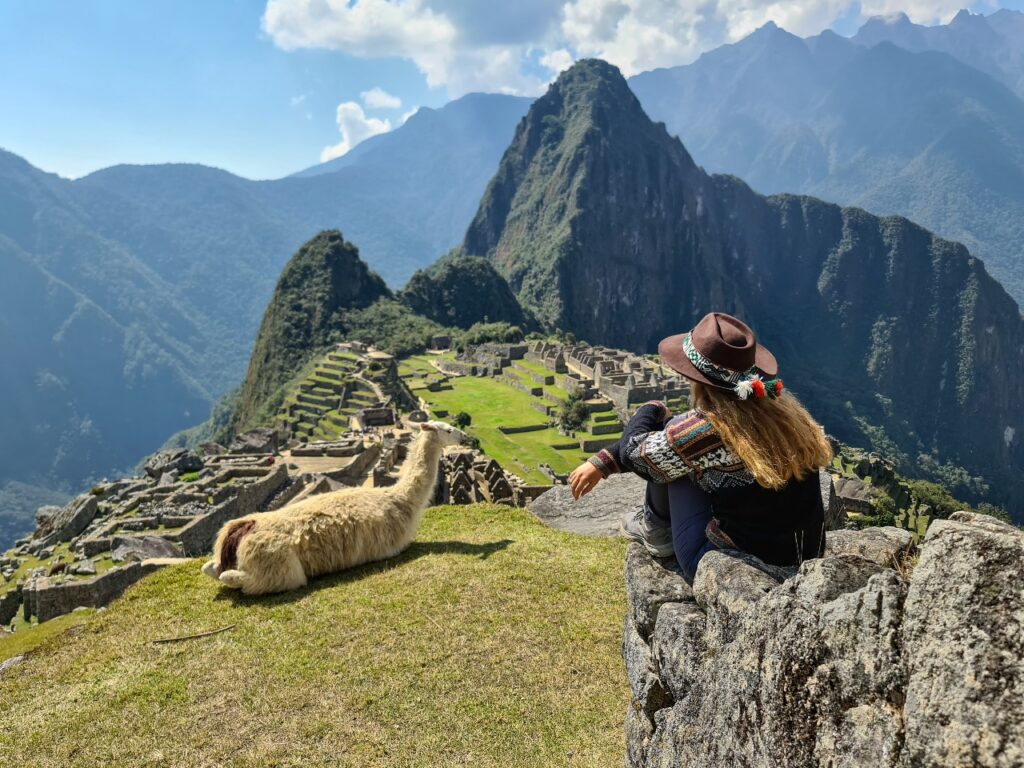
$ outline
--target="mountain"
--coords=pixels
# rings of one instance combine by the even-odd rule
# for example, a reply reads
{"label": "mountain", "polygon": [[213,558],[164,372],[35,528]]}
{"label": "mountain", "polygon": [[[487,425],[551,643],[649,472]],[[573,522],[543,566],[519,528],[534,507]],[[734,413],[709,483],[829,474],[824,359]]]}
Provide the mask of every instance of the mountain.
{"label": "mountain", "polygon": [[782,362],[782,375],[830,430],[846,442],[881,449],[910,473],[942,479],[958,493],[1009,503],[1019,519],[1024,495],[1024,419],[1018,406],[1024,397],[1024,324],[1014,301],[962,245],[944,240],[903,218],[878,216],[795,195],[761,196],[735,177],[706,174],[662,124],[652,123],[616,68],[592,59],[578,63],[560,77],[522,120],[467,232],[461,252],[491,259],[524,304],[547,323],[593,342],[653,353],[660,338],[687,328],[709,310],[724,310],[748,319]]}
{"label": "mountain", "polygon": [[[532,102],[531,98],[500,94],[470,93],[438,109],[421,107],[396,131],[368,138],[344,155],[296,173],[293,177],[306,177],[325,174],[371,162],[378,168],[388,167],[397,173],[421,166],[425,155],[443,153],[443,161],[453,161],[473,167],[487,166],[487,178],[491,175],[510,139],[515,125],[524,115]],[[444,179],[433,178],[429,180],[436,184]]]}
{"label": "mountain", "polygon": [[870,47],[882,42],[889,42],[911,51],[936,51],[948,54],[998,80],[1024,98],[1024,12],[1003,8],[987,16],[962,10],[947,25],[927,26],[915,24],[903,13],[871,17],[852,38],[853,42]]}
{"label": "mountain", "polygon": [[683,139],[697,162],[711,171],[738,175],[762,193],[788,192],[809,194],[846,205],[857,205],[875,213],[904,215],[949,238],[966,243],[1019,302],[1024,301],[1024,254],[1019,243],[1024,242],[1024,101],[989,76],[941,52],[910,52],[885,42],[870,49],[828,32],[804,41],[769,23],[742,41],[710,51],[691,65],[653,71],[632,77],[629,83],[649,115]]}
{"label": "mountain", "polygon": [[268,409],[271,416],[276,408],[274,393],[295,376],[308,360],[328,347],[334,335],[344,328],[344,315],[349,310],[366,308],[381,298],[390,298],[391,293],[382,279],[360,259],[358,249],[343,238],[339,231],[323,231],[301,247],[284,268],[262,320],[240,395],[234,421],[237,426],[255,426],[262,408]]}
{"label": "mountain", "polygon": [[527,330],[533,323],[526,315],[507,282],[487,260],[480,258],[451,258],[445,257],[428,269],[417,271],[400,294],[401,301],[418,314],[444,325],[466,329],[478,322],[506,322]]}
{"label": "mountain", "polygon": [[[529,100],[499,95],[471,95],[436,110],[423,108],[395,131],[365,142],[343,158],[302,175],[274,181],[250,181],[216,169],[195,165],[116,166],[73,181],[43,172],[17,156],[0,150],[0,260],[5,270],[0,286],[0,351],[3,355],[0,397],[6,404],[0,423],[5,440],[0,447],[0,514],[24,517],[23,530],[31,529],[31,515],[12,506],[4,485],[16,479],[44,488],[76,491],[96,478],[127,468],[162,444],[168,435],[205,419],[213,402],[242,379],[261,316],[286,259],[318,230],[341,227],[379,274],[397,286],[458,242]],[[397,324],[402,311],[392,307],[390,316]]]}
{"label": "mountain", "polygon": [[[179,302],[171,286],[120,246],[98,235],[64,181],[40,172],[15,156],[0,153],[0,261],[5,275],[0,284],[0,390],[5,406],[0,414],[0,489],[13,479],[44,488],[76,487],[98,475],[128,468],[180,424],[203,418],[209,408],[209,392],[192,376],[190,361],[203,352],[197,341],[201,336],[187,305]],[[5,514],[11,512],[9,493],[2,493]]]}

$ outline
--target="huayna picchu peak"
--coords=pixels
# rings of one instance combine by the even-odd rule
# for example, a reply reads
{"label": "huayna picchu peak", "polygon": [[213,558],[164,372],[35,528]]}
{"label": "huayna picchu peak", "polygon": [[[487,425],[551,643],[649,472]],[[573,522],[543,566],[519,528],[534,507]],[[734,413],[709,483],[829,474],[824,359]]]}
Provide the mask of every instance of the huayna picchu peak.
{"label": "huayna picchu peak", "polygon": [[742,314],[785,359],[787,381],[840,439],[886,451],[907,470],[945,481],[965,496],[994,498],[1019,510],[1024,497],[1024,415],[1024,324],[1015,303],[964,246],[944,240],[901,217],[880,217],[800,195],[760,196],[735,177],[709,175],[694,164],[682,144],[646,116],[615,66],[584,60],[565,72],[533,106],[521,122],[465,238],[462,252],[491,259],[524,304],[546,323],[593,342],[653,353],[658,339],[688,327],[710,309]]}
{"label": "huayna picchu peak", "polygon": [[[274,399],[274,394],[312,357],[326,349],[332,339],[344,329],[343,316],[349,310],[368,307],[379,299],[392,297],[385,282],[361,260],[357,248],[343,238],[337,230],[322,231],[301,247],[283,269],[262,321],[234,417],[235,428],[244,428],[254,422],[262,406]],[[276,404],[271,402],[271,414]]]}

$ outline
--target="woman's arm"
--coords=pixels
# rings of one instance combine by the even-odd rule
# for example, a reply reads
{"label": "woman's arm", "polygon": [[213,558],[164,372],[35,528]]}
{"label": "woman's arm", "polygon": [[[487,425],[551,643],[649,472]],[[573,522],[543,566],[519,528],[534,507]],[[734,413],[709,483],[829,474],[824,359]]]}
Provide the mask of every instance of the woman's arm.
{"label": "woman's arm", "polygon": [[622,437],[616,442],[593,455],[588,461],[599,469],[604,477],[622,471],[634,471],[623,451],[630,441],[638,436],[663,429],[671,415],[666,405],[659,401],[651,401],[641,406],[630,419],[624,428]]}
{"label": "woman's arm", "polygon": [[629,472],[632,468],[622,463],[622,448],[630,437],[663,428],[666,420],[670,415],[666,406],[657,400],[642,405],[628,422],[623,431],[623,436],[613,444],[602,449],[592,456],[569,475],[569,482],[574,498],[578,499],[594,488],[600,480],[624,470]]}
{"label": "woman's arm", "polygon": [[617,472],[630,471],[654,483],[669,483],[691,474],[694,468],[682,458],[683,446],[712,427],[702,415],[691,411],[668,424],[671,415],[663,403],[652,402],[640,407],[628,423],[620,440],[591,457],[570,475],[570,483],[577,498],[592,489],[600,479]]}

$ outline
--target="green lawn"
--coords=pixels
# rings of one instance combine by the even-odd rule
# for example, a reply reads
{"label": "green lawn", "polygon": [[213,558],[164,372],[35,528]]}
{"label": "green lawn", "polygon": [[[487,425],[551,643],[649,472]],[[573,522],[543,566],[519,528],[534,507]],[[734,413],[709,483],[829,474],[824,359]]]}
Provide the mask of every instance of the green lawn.
{"label": "green lawn", "polygon": [[534,432],[506,435],[497,430],[498,426],[519,426],[544,423],[547,417],[530,407],[538,399],[489,377],[453,377],[450,381],[452,389],[439,392],[432,392],[422,389],[415,391],[434,409],[442,409],[454,414],[464,411],[471,414],[473,420],[466,432],[480,440],[482,450],[500,463],[502,467],[519,475],[529,484],[546,484],[550,482],[537,468],[543,461],[559,472],[568,472],[586,459],[588,455],[579,450],[554,450],[552,444],[563,444],[573,441],[551,428]]}
{"label": "green lawn", "polygon": [[[124,596],[71,632],[42,639],[40,646],[0,681],[0,764],[32,766],[424,766],[621,766],[624,751],[623,720],[629,698],[620,652],[624,600],[622,578],[624,541],[576,536],[547,529],[524,511],[478,505],[428,510],[416,542],[397,559],[314,581],[307,589],[276,597],[246,598],[224,591],[198,572],[199,561],[161,571],[131,587]],[[209,637],[162,644],[151,642],[227,627],[232,629]]]}

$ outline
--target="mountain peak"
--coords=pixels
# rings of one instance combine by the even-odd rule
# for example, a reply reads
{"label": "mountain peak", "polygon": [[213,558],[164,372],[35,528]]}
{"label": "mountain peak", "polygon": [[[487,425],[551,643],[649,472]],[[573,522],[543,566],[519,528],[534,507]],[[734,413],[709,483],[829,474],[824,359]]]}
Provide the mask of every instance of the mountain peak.
{"label": "mountain peak", "polygon": [[633,101],[639,109],[639,106],[620,70],[616,67],[600,59],[584,59],[577,62],[560,75],[541,99],[552,97],[561,101],[563,109],[570,109],[579,105],[589,106],[598,101],[609,100],[623,104]]}
{"label": "mountain peak", "polygon": [[363,262],[355,245],[345,240],[339,230],[325,230],[316,235],[298,250],[284,267],[261,323],[235,415],[234,426],[244,428],[256,424],[261,416],[272,414],[276,409],[281,387],[312,357],[326,349],[335,333],[341,332],[345,311],[366,307],[391,294],[384,281]]}

